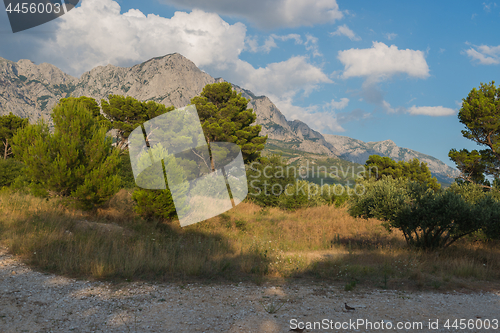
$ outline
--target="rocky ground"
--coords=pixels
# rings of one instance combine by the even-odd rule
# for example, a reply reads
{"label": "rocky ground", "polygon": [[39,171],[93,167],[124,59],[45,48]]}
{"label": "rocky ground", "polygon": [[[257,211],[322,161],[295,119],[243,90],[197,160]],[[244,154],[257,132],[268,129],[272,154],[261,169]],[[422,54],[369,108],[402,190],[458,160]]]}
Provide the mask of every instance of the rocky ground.
{"label": "rocky ground", "polygon": [[[410,292],[369,289],[358,289],[348,292],[344,291],[344,286],[318,283],[264,284],[260,286],[243,283],[217,285],[189,284],[122,283],[118,284],[99,282],[80,281],[34,271],[23,264],[4,249],[0,249],[0,332],[266,332],[288,332],[293,328],[300,328],[305,324],[305,332],[500,332],[500,291],[471,293],[457,292],[436,293],[432,292]],[[446,320],[451,326],[455,320],[465,319],[465,325],[490,324],[490,330],[445,328]],[[408,325],[422,323],[422,329],[396,329],[399,322]],[[429,328],[429,321],[435,324],[438,319],[438,329]],[[371,328],[361,324],[361,320],[373,323]],[[356,310],[345,310],[345,302]],[[314,321],[324,326],[313,329]],[[351,325],[359,320],[360,326]]]}

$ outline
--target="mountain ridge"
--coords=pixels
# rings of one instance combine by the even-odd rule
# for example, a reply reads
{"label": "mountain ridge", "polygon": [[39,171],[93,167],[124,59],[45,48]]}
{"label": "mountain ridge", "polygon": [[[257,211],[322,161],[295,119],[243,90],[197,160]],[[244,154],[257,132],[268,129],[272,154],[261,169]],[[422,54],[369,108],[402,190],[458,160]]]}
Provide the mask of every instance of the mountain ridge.
{"label": "mountain ridge", "polygon": [[[68,75],[55,66],[47,63],[36,65],[32,61],[24,59],[14,62],[0,57],[0,115],[11,112],[33,122],[40,118],[50,121],[50,111],[60,98],[72,96],[76,97],[85,96],[91,97],[100,103],[101,99],[106,99],[111,94],[129,96],[145,101],[151,100],[168,106],[172,105],[178,108],[189,104],[191,98],[198,95],[206,84],[225,81],[221,78],[214,78],[200,69],[190,60],[177,53],[173,53],[153,58],[130,67],[120,67],[112,65],[98,66],[84,73],[78,78]],[[250,91],[233,84],[234,89],[250,100],[249,107],[254,109],[257,116],[256,122],[262,126],[262,134],[272,139],[285,142],[290,149],[341,158],[363,164],[372,153],[390,157],[399,160],[421,156],[420,160],[427,162],[432,172],[444,179],[449,173],[453,178],[459,172],[431,156],[408,149],[399,147],[391,140],[366,143],[362,141],[343,136],[323,134],[310,128],[307,124],[299,120],[289,121],[272,102],[267,96],[257,96]]]}

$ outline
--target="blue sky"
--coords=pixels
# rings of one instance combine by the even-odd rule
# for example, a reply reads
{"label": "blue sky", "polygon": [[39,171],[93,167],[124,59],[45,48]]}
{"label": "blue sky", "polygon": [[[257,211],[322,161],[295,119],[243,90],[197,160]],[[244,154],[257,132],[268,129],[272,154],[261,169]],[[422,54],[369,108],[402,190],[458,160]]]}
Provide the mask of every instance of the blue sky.
{"label": "blue sky", "polygon": [[453,166],[447,155],[451,148],[476,149],[475,145],[461,136],[463,125],[458,122],[457,115],[462,98],[482,82],[500,81],[500,2],[457,1],[383,1],[287,0],[240,2],[225,0],[153,0],[149,1],[105,0],[82,0],[79,6],[60,18],[38,27],[14,34],[10,30],[6,12],[0,12],[0,56],[10,60],[29,59],[36,63],[49,62],[76,77],[98,65],[130,66],[155,57],[175,52],[181,53],[212,76],[220,77],[260,95],[268,96],[289,120],[300,119],[322,133],[343,135],[366,141],[392,140],[398,145],[432,155]]}

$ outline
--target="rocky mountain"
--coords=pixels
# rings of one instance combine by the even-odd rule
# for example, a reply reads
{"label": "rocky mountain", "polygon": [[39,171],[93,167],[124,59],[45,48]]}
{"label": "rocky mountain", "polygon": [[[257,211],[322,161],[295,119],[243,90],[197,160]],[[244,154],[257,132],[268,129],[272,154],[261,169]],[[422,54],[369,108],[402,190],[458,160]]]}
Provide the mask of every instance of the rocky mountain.
{"label": "rocky mountain", "polygon": [[376,142],[365,142],[344,136],[334,135],[324,135],[325,139],[337,149],[340,158],[353,162],[364,164],[370,155],[374,155],[387,156],[397,161],[407,161],[417,157],[422,162],[426,162],[433,175],[437,177],[440,182],[451,182],[453,178],[458,177],[459,171],[451,167],[434,157],[406,148],[399,147],[391,140],[387,140]]}
{"label": "rocky mountain", "polygon": [[[127,68],[110,65],[97,67],[85,73],[79,78],[72,77],[54,66],[46,63],[37,65],[29,60],[21,60],[14,62],[0,58],[0,116],[10,112],[34,122],[42,117],[50,122],[50,111],[60,98],[86,96],[94,98],[99,102],[112,94],[131,96],[140,100],[152,100],[167,106],[183,107],[189,103],[192,97],[198,95],[206,84],[223,81],[212,77],[196,67],[194,63],[179,54],[175,53],[160,57],[154,58],[140,64]],[[250,100],[249,107],[255,110],[257,117],[256,122],[262,126],[262,135],[268,135],[270,139],[286,142],[287,148],[318,154],[324,154],[328,156],[339,156],[346,159],[364,162],[371,152],[394,155],[396,151],[401,151],[403,155],[396,157],[405,159],[409,156],[425,156],[431,170],[444,176],[455,171],[438,160],[423,154],[382,142],[378,143],[366,143],[345,137],[323,135],[299,120],[288,121],[267,96],[255,96],[252,92],[233,85],[236,90]]]}

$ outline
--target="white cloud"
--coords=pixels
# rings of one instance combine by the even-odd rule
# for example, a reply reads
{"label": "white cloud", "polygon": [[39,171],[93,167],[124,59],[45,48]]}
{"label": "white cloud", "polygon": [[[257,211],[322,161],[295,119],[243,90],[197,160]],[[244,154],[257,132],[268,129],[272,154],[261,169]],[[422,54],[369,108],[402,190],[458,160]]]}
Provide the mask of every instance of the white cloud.
{"label": "white cloud", "polygon": [[348,98],[341,98],[340,101],[336,101],[333,99],[329,102],[325,104],[325,108],[335,109],[339,110],[343,109],[348,106],[349,100]]}
{"label": "white cloud", "polygon": [[311,52],[312,52],[313,57],[317,56],[321,56],[323,55],[319,52],[318,45],[318,38],[315,37],[309,34],[306,34],[306,40],[304,44],[307,50]]}
{"label": "white cloud", "polygon": [[395,33],[386,33],[385,36],[388,40],[392,40],[397,37],[397,34]]}
{"label": "white cloud", "polygon": [[485,45],[477,46],[474,45],[469,49],[464,52],[474,61],[482,65],[495,65],[500,64],[500,45],[496,46],[489,46]]}
{"label": "white cloud", "polygon": [[448,108],[441,106],[431,107],[429,106],[417,107],[414,105],[409,109],[407,110],[409,114],[414,115],[440,116],[449,116],[455,114],[456,112],[454,109]]}
{"label": "white cloud", "polygon": [[336,0],[320,0],[316,1],[304,0],[279,0],[271,1],[265,0],[245,1],[223,0],[214,0],[210,1],[202,0],[162,0],[162,2],[171,5],[184,9],[191,9],[196,8],[225,15],[236,16],[242,17],[262,28],[270,29],[275,28],[285,28],[305,26],[310,26],[327,23],[332,23],[343,17],[343,13],[340,11]]}
{"label": "white cloud", "polygon": [[349,39],[353,41],[357,41],[361,40],[361,38],[355,34],[352,30],[348,28],[346,24],[343,25],[338,27],[336,31],[329,33],[332,35],[345,36],[349,38]]}
{"label": "white cloud", "polygon": [[384,93],[378,87],[379,82],[398,74],[406,74],[411,77],[422,78],[427,78],[429,75],[429,68],[425,59],[424,52],[417,50],[400,50],[394,45],[389,46],[380,42],[373,42],[373,47],[366,49],[351,49],[338,52],[338,58],[344,66],[344,70],[342,76],[344,79],[352,77],[364,77],[365,81],[363,82],[361,91],[357,94],[361,96],[366,102],[376,105],[387,113],[393,113],[400,112],[403,108],[393,108],[384,98]]}
{"label": "white cloud", "polygon": [[259,52],[269,53],[272,48],[278,47],[275,41],[278,40],[283,41],[294,40],[295,44],[304,45],[306,50],[311,52],[314,57],[323,55],[319,52],[318,45],[318,38],[317,38],[310,34],[305,35],[306,39],[304,42],[299,34],[295,34],[281,35],[271,34],[265,41],[263,45],[258,45],[257,37],[253,36],[251,37],[247,37],[245,41],[246,43],[245,49],[249,51],[254,53]]}
{"label": "white cloud", "polygon": [[400,50],[392,44],[389,48],[386,44],[379,42],[373,42],[373,47],[368,49],[351,49],[338,52],[338,58],[345,67],[343,74],[343,78],[356,77],[370,77],[382,79],[390,77],[396,74],[405,73],[410,76],[420,78],[427,78],[429,75],[429,69],[424,56],[424,52],[417,50]]}
{"label": "white cloud", "polygon": [[246,44],[245,49],[249,50],[251,52],[256,53],[258,52],[269,53],[272,48],[276,48],[277,46],[272,36],[269,36],[265,41],[263,45],[258,46],[258,42],[256,37],[249,37],[245,40]]}
{"label": "white cloud", "polygon": [[176,12],[171,19],[152,14],[145,16],[141,11],[132,9],[121,15],[120,8],[117,2],[110,0],[83,0],[80,7],[74,9],[59,19],[56,37],[43,45],[42,52],[47,54],[65,70],[77,75],[98,65],[110,64],[124,66],[135,64],[157,56],[178,52],[193,61],[198,66],[236,61],[245,44],[246,26],[240,23],[228,24],[216,14],[195,10],[190,13]]}
{"label": "white cloud", "polygon": [[322,132],[326,130],[333,132],[344,132],[345,130],[340,124],[334,111],[328,108],[328,103],[322,106],[318,105],[313,105],[306,107],[295,106],[291,97],[281,98],[277,96],[269,96],[274,103],[285,116],[289,120],[300,120],[306,123],[313,129]]}
{"label": "white cloud", "polygon": [[[141,11],[132,9],[122,15],[118,2],[111,0],[83,0],[80,6],[54,22],[55,37],[44,44],[40,52],[52,63],[70,74],[77,76],[99,65],[131,66],[154,57],[176,52],[182,54],[208,73],[215,77],[222,77],[228,81],[250,90],[259,95],[266,95],[280,107],[285,107],[284,114],[292,115],[304,121],[313,120],[317,127],[340,130],[331,114],[320,112],[311,112],[315,108],[306,109],[294,106],[294,101],[297,96],[306,96],[321,84],[333,83],[318,65],[312,64],[308,56],[294,56],[279,62],[269,63],[257,69],[249,63],[239,58],[243,50],[266,52],[276,46],[276,41],[292,40],[305,46],[314,55],[317,51],[317,39],[311,35],[306,35],[303,41],[300,35],[292,34],[282,36],[270,35],[263,45],[259,45],[256,37],[248,38],[246,34],[246,26],[241,23],[229,24],[213,13],[207,13],[201,10],[194,10],[190,13],[177,12],[170,19],[151,14],[146,16]],[[349,100],[343,99],[339,101],[332,101],[332,107],[339,108]],[[318,117],[315,121],[313,113]]]}
{"label": "white cloud", "polygon": [[45,44],[42,51],[60,67],[71,74],[78,75],[99,65],[129,66],[162,55],[177,52],[191,60],[199,67],[223,77],[229,81],[251,90],[258,94],[294,95],[302,90],[307,94],[319,84],[332,82],[320,68],[308,62],[308,57],[296,56],[280,62],[270,63],[265,67],[255,68],[247,62],[239,59],[239,55],[245,47],[258,51],[266,51],[275,46],[274,39],[286,40],[291,39],[298,43],[303,43],[308,47],[314,48],[317,43],[315,37],[308,35],[305,44],[299,35],[293,34],[283,36],[271,35],[263,45],[259,46],[254,39],[247,39],[245,25],[238,23],[231,25],[224,21],[216,14],[195,10],[190,13],[176,12],[172,18],[165,18],[152,14],[145,16],[140,10],[131,10],[123,14],[120,13],[120,6],[113,0],[83,0],[81,6],[60,18],[55,39]]}
{"label": "white cloud", "polygon": [[227,70],[223,72],[223,77],[230,81],[248,89],[257,94],[262,94],[280,96],[295,96],[298,92],[303,90],[306,95],[316,88],[318,84],[332,82],[324,72],[319,68],[309,63],[306,56],[295,56],[281,62],[271,63],[265,67],[255,68],[247,62],[240,60],[236,61],[234,66],[229,66]]}

